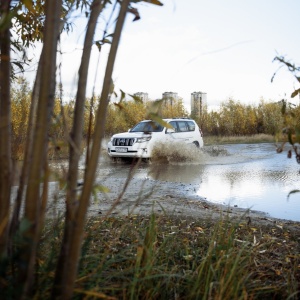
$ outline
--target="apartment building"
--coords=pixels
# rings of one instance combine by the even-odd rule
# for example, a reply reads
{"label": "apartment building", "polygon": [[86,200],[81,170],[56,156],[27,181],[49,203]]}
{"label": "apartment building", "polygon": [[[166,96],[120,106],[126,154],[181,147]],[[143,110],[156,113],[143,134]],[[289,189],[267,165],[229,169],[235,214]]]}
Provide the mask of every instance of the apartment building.
{"label": "apartment building", "polygon": [[196,117],[201,117],[203,113],[203,112],[207,107],[207,93],[201,92],[195,92],[191,93],[191,114]]}

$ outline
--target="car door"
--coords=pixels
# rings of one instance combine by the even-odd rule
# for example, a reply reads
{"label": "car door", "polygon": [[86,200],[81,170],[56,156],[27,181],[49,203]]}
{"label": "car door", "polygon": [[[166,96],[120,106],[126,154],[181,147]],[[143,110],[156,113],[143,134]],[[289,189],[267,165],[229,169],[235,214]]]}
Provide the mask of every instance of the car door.
{"label": "car door", "polygon": [[186,121],[177,121],[178,133],[179,137],[178,138],[187,143],[192,142],[193,135],[192,134]]}
{"label": "car door", "polygon": [[166,130],[168,140],[172,141],[181,142],[187,142],[189,141],[188,134],[188,127],[185,121],[171,121],[168,123],[174,127],[174,130]]}

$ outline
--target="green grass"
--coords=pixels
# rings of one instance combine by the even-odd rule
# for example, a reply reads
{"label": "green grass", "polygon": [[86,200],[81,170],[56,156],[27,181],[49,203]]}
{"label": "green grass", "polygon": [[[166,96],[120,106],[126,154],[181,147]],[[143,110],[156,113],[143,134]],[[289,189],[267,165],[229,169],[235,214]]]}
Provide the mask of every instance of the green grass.
{"label": "green grass", "polygon": [[[218,299],[299,299],[300,267],[300,237],[299,224],[294,225],[294,230],[276,223],[267,226],[257,225],[248,226],[245,222],[232,222],[226,215],[217,222],[210,219],[197,220],[188,217],[184,218],[152,215],[110,218],[92,218],[88,220],[74,295],[75,299]],[[57,223],[49,224],[40,247],[38,278],[39,285],[36,291],[36,296],[45,299],[49,298],[54,271],[55,262],[61,236],[61,225]]]}

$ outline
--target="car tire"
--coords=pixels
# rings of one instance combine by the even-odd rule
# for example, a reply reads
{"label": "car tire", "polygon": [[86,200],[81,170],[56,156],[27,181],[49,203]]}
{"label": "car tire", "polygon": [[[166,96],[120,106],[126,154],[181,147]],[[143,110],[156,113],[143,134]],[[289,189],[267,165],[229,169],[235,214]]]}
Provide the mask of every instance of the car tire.
{"label": "car tire", "polygon": [[198,148],[200,148],[200,146],[198,141],[194,141],[193,144]]}

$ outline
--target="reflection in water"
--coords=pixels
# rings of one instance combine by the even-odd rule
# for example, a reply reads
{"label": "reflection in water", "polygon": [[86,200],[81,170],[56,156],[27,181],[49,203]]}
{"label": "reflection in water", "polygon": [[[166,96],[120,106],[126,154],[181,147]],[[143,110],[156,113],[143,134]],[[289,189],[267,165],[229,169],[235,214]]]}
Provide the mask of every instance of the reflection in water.
{"label": "reflection in water", "polygon": [[[172,161],[162,167],[154,164],[149,167],[149,175],[159,180],[188,183],[198,184],[198,189],[197,194],[212,202],[253,209],[269,213],[271,216],[276,217],[300,221],[300,193],[291,194],[288,200],[287,196],[292,190],[299,189],[299,181],[300,177],[299,172],[300,167],[294,159],[287,159],[284,154],[280,155],[275,152],[275,148],[273,144],[254,144],[248,145],[245,144],[241,145],[228,145],[224,146],[225,151],[221,155],[216,157],[207,152],[200,154],[205,160],[200,162],[199,158],[192,162],[185,163]],[[151,174],[156,174],[155,177]]]}

